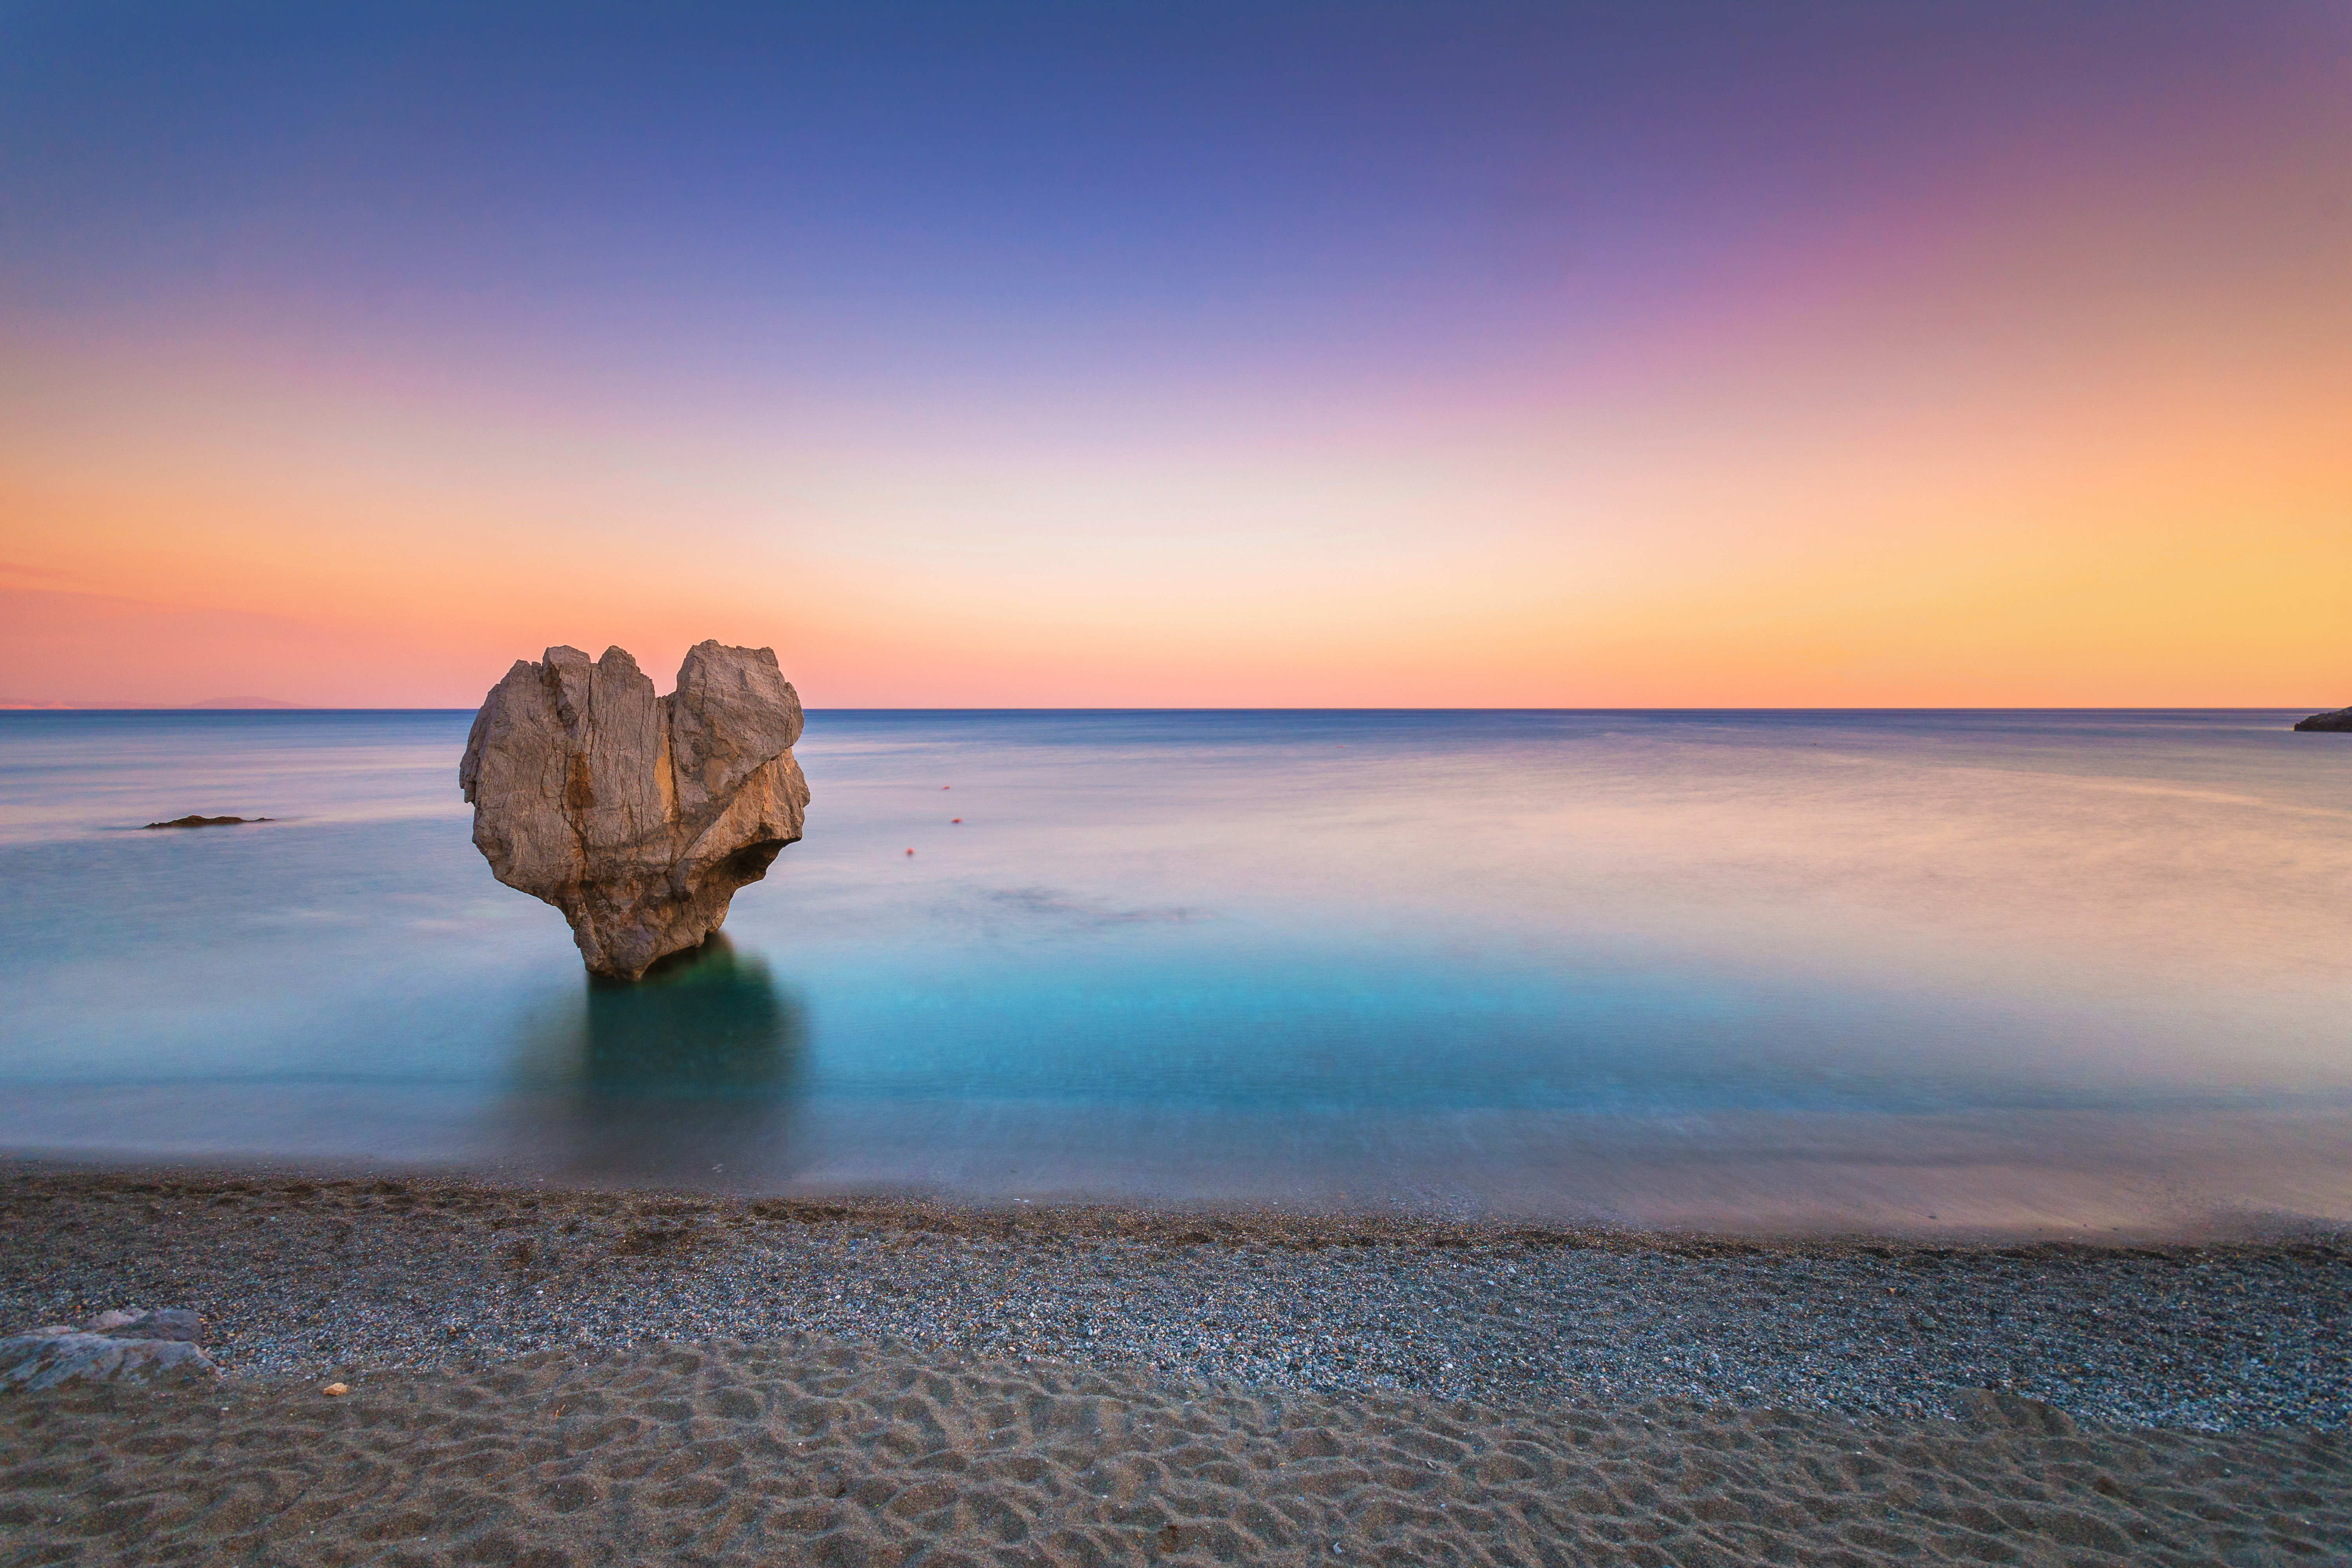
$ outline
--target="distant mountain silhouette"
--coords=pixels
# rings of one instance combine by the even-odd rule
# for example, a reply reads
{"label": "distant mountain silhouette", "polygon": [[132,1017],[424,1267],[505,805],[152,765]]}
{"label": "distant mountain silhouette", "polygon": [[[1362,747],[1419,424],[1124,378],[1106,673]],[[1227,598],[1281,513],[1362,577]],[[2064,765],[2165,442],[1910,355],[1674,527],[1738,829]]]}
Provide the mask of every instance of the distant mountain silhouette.
{"label": "distant mountain silhouette", "polygon": [[213,698],[193,702],[112,700],[63,700],[16,699],[0,699],[0,710],[145,710],[191,709],[214,710],[296,710],[307,705],[273,699],[247,696]]}

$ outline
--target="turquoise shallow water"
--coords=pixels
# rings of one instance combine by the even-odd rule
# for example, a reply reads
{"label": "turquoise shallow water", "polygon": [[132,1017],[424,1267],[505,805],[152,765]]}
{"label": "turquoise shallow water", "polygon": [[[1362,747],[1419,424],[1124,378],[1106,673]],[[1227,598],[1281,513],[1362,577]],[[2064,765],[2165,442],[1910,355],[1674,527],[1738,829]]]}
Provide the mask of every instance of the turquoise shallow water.
{"label": "turquoise shallow water", "polygon": [[[807,837],[738,900],[722,944],[635,990],[589,986],[556,911],[497,884],[472,847],[455,778],[468,713],[0,714],[1,1149],[44,1155],[453,1166],[555,1180],[794,1191],[922,1191],[996,1202],[1087,1197],[1399,1205],[1724,1228],[2166,1233],[2352,1215],[2352,738],[2293,734],[2273,713],[814,713],[800,752],[814,794]],[[192,812],[277,817],[264,826],[151,834],[136,825]]]}

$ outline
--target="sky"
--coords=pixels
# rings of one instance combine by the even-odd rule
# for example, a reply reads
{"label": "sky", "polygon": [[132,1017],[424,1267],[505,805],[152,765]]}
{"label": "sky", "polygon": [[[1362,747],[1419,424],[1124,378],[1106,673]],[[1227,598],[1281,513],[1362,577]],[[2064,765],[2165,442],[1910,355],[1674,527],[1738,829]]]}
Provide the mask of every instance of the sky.
{"label": "sky", "polygon": [[2331,3],[1611,4],[1149,3],[663,6],[26,3],[0,6],[0,700],[472,707],[511,662],[552,644],[629,647],[662,688],[695,640],[773,647],[809,706],[2341,706],[2352,687],[2352,5]]}

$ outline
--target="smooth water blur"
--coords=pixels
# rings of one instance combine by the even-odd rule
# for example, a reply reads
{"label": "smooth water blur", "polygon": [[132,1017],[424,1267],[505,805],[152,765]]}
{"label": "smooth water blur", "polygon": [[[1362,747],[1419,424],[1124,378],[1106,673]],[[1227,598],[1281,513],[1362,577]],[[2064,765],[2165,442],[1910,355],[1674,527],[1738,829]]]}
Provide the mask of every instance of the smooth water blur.
{"label": "smooth water blur", "polygon": [[[1071,1196],[1415,1206],[1708,1227],[2176,1233],[2352,1214],[2352,991],[2344,891],[2352,882],[2352,737],[2293,734],[2276,713],[816,713],[799,752],[814,792],[807,837],[738,900],[722,940],[632,988],[588,984],[558,913],[490,879],[454,779],[468,713],[0,714],[1,1146],[23,1154],[448,1165],[559,1180],[793,1191],[916,1191],[995,1201]],[[278,818],[261,826],[144,833],[137,825],[194,812]]]}

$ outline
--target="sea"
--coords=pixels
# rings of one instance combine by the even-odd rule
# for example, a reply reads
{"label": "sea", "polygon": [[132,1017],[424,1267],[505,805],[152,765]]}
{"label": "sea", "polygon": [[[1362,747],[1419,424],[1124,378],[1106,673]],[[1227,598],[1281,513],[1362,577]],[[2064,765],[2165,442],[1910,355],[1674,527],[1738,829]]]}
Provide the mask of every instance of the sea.
{"label": "sea", "polygon": [[[0,1153],[28,1162],[465,1174],[554,1185],[920,1197],[998,1206],[1097,1202],[1412,1213],[1718,1233],[2167,1238],[2306,1231],[2352,1220],[2352,736],[2298,733],[2272,711],[813,711],[798,752],[814,792],[805,837],[738,897],[720,936],[633,987],[590,982],[557,910],[493,880],[457,784],[467,711],[5,712],[0,725]],[[269,818],[260,825],[156,831],[141,825],[193,813]]]}

